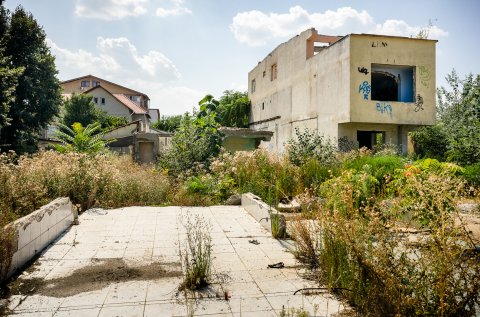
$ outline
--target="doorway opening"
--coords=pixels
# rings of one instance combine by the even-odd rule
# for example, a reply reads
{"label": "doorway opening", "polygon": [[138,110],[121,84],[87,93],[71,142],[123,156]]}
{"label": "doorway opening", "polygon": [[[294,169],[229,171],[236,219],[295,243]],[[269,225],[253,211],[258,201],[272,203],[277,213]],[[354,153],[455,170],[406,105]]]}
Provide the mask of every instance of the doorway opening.
{"label": "doorway opening", "polygon": [[385,143],[385,132],[383,131],[357,131],[357,139],[359,146],[359,148],[365,147],[369,149],[373,149],[375,146],[384,145]]}

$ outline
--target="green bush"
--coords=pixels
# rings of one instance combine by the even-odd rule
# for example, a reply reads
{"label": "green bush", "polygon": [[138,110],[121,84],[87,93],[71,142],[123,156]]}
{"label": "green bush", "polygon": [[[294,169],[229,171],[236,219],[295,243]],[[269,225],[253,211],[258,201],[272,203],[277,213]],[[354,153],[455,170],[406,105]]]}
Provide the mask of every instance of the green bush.
{"label": "green bush", "polygon": [[446,160],[446,154],[448,147],[448,139],[446,130],[442,124],[438,124],[433,126],[427,126],[423,127],[416,131],[409,133],[414,143],[415,154],[422,158],[433,158],[442,161]]}
{"label": "green bush", "polygon": [[284,197],[293,196],[299,193],[300,185],[298,167],[294,166],[286,159],[263,150],[258,150],[251,152],[238,152],[233,155],[224,153],[212,163],[211,169],[213,174],[220,179],[227,177],[231,178],[235,183],[240,193],[251,192],[259,196],[266,202],[270,204],[277,204],[279,200]]}
{"label": "green bush", "polygon": [[352,169],[358,172],[364,172],[375,177],[379,185],[381,186],[387,182],[393,175],[396,169],[402,169],[405,163],[405,159],[403,157],[395,155],[382,156],[360,155],[362,156],[357,156],[351,159],[346,159],[342,164],[343,169]]}
{"label": "green bush", "polygon": [[476,186],[480,186],[480,163],[476,163],[476,164],[465,166],[463,175],[466,180],[472,185]]}
{"label": "green bush", "polygon": [[[355,174],[349,172],[327,182],[322,187],[324,191],[324,206],[319,211],[317,219],[320,228],[316,232],[320,237],[319,256],[320,278],[328,286],[349,300],[362,316],[475,316],[480,296],[480,256],[474,252],[467,252],[472,246],[468,232],[455,221],[456,203],[464,193],[462,182],[456,177],[430,172],[420,172],[406,175],[406,185],[398,189],[398,199],[391,200],[389,205],[381,205],[375,199],[368,205],[358,208],[355,197],[355,191],[362,191],[360,182],[351,182]],[[422,221],[424,230],[418,232],[417,221]],[[410,212],[412,221],[403,216]]]}
{"label": "green bush", "polygon": [[322,183],[327,180],[339,174],[339,166],[336,164],[323,164],[316,159],[312,157],[299,167],[300,177],[303,184],[303,187],[307,188],[318,187]]}
{"label": "green bush", "polygon": [[288,157],[291,163],[300,166],[311,159],[315,159],[323,164],[331,164],[336,162],[336,147],[331,140],[319,134],[315,131],[312,131],[308,129],[301,131],[297,128],[295,128],[295,137],[287,142],[287,147]]}

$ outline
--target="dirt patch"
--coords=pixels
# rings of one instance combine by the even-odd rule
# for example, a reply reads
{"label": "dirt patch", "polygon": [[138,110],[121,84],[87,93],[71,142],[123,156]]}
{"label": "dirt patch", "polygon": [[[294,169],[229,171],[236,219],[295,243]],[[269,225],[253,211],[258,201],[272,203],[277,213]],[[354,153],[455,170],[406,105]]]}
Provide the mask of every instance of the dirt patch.
{"label": "dirt patch", "polygon": [[180,263],[164,263],[154,262],[150,264],[142,266],[129,266],[121,259],[109,259],[104,261],[100,261],[99,264],[89,266],[75,270],[71,275],[64,277],[48,280],[36,278],[30,279],[18,279],[10,284],[10,294],[20,294],[25,295],[38,294],[51,297],[66,297],[75,295],[81,293],[101,289],[113,283],[140,280],[151,280],[172,277],[178,277],[183,274],[179,268]]}

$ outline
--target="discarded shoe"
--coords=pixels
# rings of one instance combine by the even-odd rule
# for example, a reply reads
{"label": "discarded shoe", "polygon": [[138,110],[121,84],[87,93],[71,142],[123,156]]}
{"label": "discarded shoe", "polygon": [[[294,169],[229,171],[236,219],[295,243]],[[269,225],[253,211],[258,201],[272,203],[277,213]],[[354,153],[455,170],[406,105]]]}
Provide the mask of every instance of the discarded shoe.
{"label": "discarded shoe", "polygon": [[270,264],[269,263],[268,268],[276,268],[281,269],[279,268],[284,268],[285,266],[283,262],[279,262],[274,264]]}

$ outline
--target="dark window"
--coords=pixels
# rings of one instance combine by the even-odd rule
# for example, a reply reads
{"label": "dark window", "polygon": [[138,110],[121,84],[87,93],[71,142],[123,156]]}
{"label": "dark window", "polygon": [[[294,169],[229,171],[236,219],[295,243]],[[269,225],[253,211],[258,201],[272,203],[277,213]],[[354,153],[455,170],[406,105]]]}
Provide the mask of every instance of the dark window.
{"label": "dark window", "polygon": [[273,64],[271,67],[271,81],[275,80],[276,78],[277,80],[277,64]]}
{"label": "dark window", "polygon": [[381,145],[385,144],[385,132],[379,131],[357,131],[357,139],[359,146],[359,148],[365,147],[369,149],[371,149],[375,146],[377,145]]}
{"label": "dark window", "polygon": [[81,87],[89,87],[90,85],[90,81],[86,80],[82,80],[84,81],[81,81]]}
{"label": "dark window", "polygon": [[264,103],[262,101],[262,110],[264,110]]}
{"label": "dark window", "polygon": [[103,104],[104,106],[105,102],[105,98],[101,98],[101,104]]}
{"label": "dark window", "polygon": [[251,93],[254,93],[256,90],[256,81],[254,78],[251,82]]}
{"label": "dark window", "polygon": [[98,81],[92,81],[92,87],[95,87],[100,86],[100,82]]}
{"label": "dark window", "polygon": [[371,99],[379,101],[391,101],[414,102],[414,67],[410,66],[384,65],[376,64],[372,64],[371,79]]}
{"label": "dark window", "polygon": [[98,97],[94,97],[94,101],[97,105],[98,103]]}

